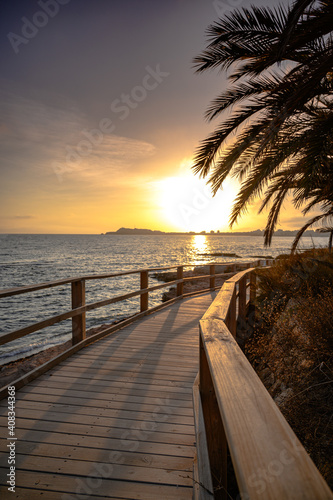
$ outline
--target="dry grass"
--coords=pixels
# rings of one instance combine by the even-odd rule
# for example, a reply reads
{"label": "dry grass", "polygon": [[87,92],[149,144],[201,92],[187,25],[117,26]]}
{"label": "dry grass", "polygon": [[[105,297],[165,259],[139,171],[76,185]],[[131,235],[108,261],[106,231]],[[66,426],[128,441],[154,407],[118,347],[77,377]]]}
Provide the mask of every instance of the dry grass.
{"label": "dry grass", "polygon": [[261,277],[261,292],[258,305],[259,313],[258,324],[253,335],[247,342],[245,349],[247,355],[281,410],[330,486],[333,486],[332,448],[333,422],[333,358],[332,354],[333,336],[333,259],[326,251],[312,251],[305,254],[283,259]]}

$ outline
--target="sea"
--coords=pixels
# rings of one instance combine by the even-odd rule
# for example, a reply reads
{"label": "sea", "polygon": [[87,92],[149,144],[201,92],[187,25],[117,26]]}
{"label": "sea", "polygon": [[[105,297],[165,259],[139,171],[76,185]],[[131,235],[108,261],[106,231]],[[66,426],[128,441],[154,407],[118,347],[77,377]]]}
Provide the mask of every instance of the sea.
{"label": "sea", "polygon": [[[189,270],[194,266],[213,263],[246,262],[262,257],[273,257],[290,251],[293,237],[274,237],[271,248],[264,248],[262,236],[206,235],[39,235],[0,234],[0,288],[4,289],[36,284],[65,278],[127,271],[145,268],[154,268],[166,266],[186,265]],[[71,309],[71,285],[67,284],[62,286],[0,299],[0,335],[26,326]],[[0,365],[18,360],[67,341],[71,338],[71,319],[60,323],[0,346]],[[140,286],[140,274],[128,275],[130,276],[86,281],[86,304],[138,290]],[[103,324],[112,324],[139,311],[139,296],[128,300],[110,305],[87,313],[87,328],[95,327]],[[303,237],[300,248],[326,247],[328,243],[327,235],[313,238]],[[154,291],[149,296],[149,307],[159,304],[164,290]],[[160,283],[149,273],[149,286]],[[229,254],[236,254],[237,258],[229,256],[211,256],[216,253]]]}

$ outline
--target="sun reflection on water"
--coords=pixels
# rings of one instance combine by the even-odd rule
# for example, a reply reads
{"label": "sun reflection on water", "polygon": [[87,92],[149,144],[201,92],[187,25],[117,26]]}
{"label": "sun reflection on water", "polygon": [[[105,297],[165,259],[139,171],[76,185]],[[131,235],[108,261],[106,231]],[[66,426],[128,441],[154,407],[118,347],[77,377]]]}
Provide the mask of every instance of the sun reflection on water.
{"label": "sun reflection on water", "polygon": [[191,260],[194,264],[198,265],[199,264],[203,264],[207,262],[207,257],[211,251],[211,246],[208,239],[206,235],[193,235],[191,240],[190,253]]}
{"label": "sun reflection on water", "polygon": [[194,235],[191,242],[193,251],[197,252],[198,253],[206,253],[206,252],[208,248],[208,244],[207,240],[206,235]]}

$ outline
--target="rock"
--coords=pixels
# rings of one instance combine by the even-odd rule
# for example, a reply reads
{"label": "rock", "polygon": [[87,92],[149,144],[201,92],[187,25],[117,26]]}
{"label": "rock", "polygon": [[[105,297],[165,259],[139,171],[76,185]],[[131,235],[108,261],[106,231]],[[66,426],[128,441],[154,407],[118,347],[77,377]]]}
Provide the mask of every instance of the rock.
{"label": "rock", "polygon": [[169,300],[174,299],[172,298],[176,297],[176,287],[170,287],[168,291],[164,292],[162,295],[162,302],[167,302]]}
{"label": "rock", "polygon": [[[293,395],[293,391],[291,388],[287,388],[284,390],[278,395],[274,398],[275,403],[280,407],[284,405],[289,398]],[[281,386],[282,388],[282,383]]]}

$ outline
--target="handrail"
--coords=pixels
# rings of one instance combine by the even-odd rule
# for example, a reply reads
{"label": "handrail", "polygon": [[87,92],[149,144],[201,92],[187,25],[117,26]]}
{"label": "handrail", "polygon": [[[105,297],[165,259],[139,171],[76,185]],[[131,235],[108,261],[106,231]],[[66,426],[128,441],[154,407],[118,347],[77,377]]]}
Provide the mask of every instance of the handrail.
{"label": "handrail", "polygon": [[[40,330],[66,319],[72,318],[72,346],[61,354],[51,359],[31,372],[19,378],[13,382],[17,389],[23,386],[83,347],[109,334],[117,331],[123,327],[146,315],[166,307],[178,300],[220,288],[219,286],[215,286],[215,279],[227,273],[215,273],[215,266],[225,266],[228,270],[231,266],[235,272],[238,267],[248,266],[248,263],[228,262],[219,262],[214,264],[178,265],[133,270],[124,272],[90,276],[81,276],[10,289],[0,290],[0,298],[8,297],[66,284],[71,284],[72,309],[68,311],[20,329],[0,335],[0,345]],[[119,302],[135,296],[140,296],[140,311],[117,324],[109,326],[101,331],[86,338],[86,312],[109,304]],[[85,280],[102,279],[136,274],[140,274],[140,290],[133,291],[128,294],[110,298],[90,304],[85,304]],[[176,297],[151,308],[148,308],[148,298],[149,292],[176,284],[177,290]],[[158,285],[148,287],[148,273],[168,269],[177,269],[177,279]],[[203,278],[209,279],[209,288],[188,293],[183,293],[183,284],[188,281],[201,279]],[[210,273],[203,276],[183,277],[183,267],[203,267],[208,265]],[[0,400],[7,395],[5,387],[0,392]],[[252,265],[260,265],[260,261],[254,261]],[[266,264],[271,261],[266,260]]]}
{"label": "handrail", "polygon": [[[234,266],[240,266],[249,264],[230,262],[232,263],[224,262],[222,263],[189,265],[176,265],[133,270],[122,272],[81,276],[9,289],[0,290],[0,299],[53,287],[62,286],[66,284],[71,284],[72,309],[63,313],[45,319],[17,330],[6,333],[0,335],[0,345],[4,344],[58,323],[67,319],[72,318],[72,343],[74,345],[82,340],[86,337],[86,312],[138,296],[140,296],[140,312],[148,311],[148,296],[150,292],[174,285],[177,285],[177,297],[183,297],[183,284],[189,281],[199,280],[205,278],[210,278],[210,289],[215,289],[215,279],[225,274],[215,274],[215,265]],[[134,274],[140,274],[140,289],[126,294],[101,300],[90,304],[86,304],[85,297],[85,282],[88,280],[98,280],[125,276]],[[168,269],[177,269],[177,279],[172,281],[161,284],[148,287],[148,274],[152,272]],[[203,267],[208,265],[210,268],[210,274],[199,276],[183,277],[183,271],[184,267]]]}
{"label": "handrail", "polygon": [[[200,359],[199,376],[193,388],[197,443],[202,449],[197,451],[194,492],[195,499],[227,499],[227,451],[229,448],[241,498],[249,500],[286,500],[291,499],[314,500],[333,499],[333,494],[269,394],[235,340],[237,322],[247,323],[246,313],[249,306],[253,308],[256,290],[254,269],[248,269],[226,281],[215,299],[200,321]],[[207,473],[207,465],[200,457],[209,457],[210,466]],[[247,302],[247,291],[250,285],[250,300]],[[240,289],[236,295],[236,286]]]}

